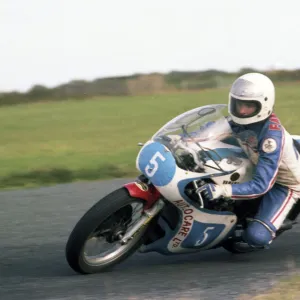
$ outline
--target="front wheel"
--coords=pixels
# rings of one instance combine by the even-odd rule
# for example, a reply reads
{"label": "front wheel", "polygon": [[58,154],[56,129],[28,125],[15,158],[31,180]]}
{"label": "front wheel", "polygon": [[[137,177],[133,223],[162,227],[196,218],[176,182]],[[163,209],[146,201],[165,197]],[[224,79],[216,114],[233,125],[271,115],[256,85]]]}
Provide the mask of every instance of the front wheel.
{"label": "front wheel", "polygon": [[66,258],[68,263],[72,269],[79,273],[88,274],[100,272],[117,264],[124,260],[134,253],[141,245],[143,241],[143,236],[148,226],[143,226],[126,244],[122,245],[119,241],[125,233],[132,228],[141,217],[143,212],[145,202],[143,200],[131,197],[125,188],[121,188],[111,193],[98,202],[91,208],[85,214],[79,221],[71,233],[67,242],[66,249]]}

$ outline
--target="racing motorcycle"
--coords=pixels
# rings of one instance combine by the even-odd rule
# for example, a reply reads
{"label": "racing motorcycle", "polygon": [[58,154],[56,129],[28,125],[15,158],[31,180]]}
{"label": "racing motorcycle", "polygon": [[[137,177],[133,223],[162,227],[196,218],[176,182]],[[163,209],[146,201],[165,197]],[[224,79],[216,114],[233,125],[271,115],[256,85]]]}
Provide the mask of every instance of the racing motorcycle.
{"label": "racing motorcycle", "polygon": [[[70,235],[66,247],[66,258],[69,265],[74,271],[83,274],[101,272],[123,261],[137,251],[144,253],[154,251],[164,255],[174,255],[214,249],[221,247],[233,253],[244,253],[258,250],[247,246],[241,239],[242,232],[246,229],[249,219],[253,218],[258,208],[261,198],[244,201],[234,201],[222,198],[217,201],[207,202],[199,190],[201,186],[207,183],[224,184],[236,184],[251,180],[254,168],[240,144],[252,136],[246,131],[238,136],[234,135],[228,122],[227,104],[214,104],[196,108],[179,115],[164,125],[145,143],[138,143],[141,147],[136,159],[136,167],[142,173],[132,182],[128,183],[107,195],[90,208],[77,223]],[[282,226],[276,233],[276,238],[283,232],[292,228],[300,211],[299,200],[293,207]],[[300,136],[293,136],[296,147]]]}

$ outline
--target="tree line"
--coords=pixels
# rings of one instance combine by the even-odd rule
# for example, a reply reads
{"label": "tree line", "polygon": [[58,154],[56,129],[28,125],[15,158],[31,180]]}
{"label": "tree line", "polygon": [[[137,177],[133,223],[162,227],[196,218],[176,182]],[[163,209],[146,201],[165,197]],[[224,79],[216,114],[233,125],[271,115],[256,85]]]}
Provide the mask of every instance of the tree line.
{"label": "tree line", "polygon": [[174,71],[167,73],[135,74],[130,76],[99,78],[91,81],[79,80],[73,80],[64,84],[51,88],[41,85],[35,85],[26,92],[23,93],[15,91],[0,93],[0,105],[10,105],[24,103],[44,101],[59,101],[67,99],[80,99],[103,96],[122,96],[129,95],[152,94],[171,91],[200,90],[210,88],[216,88],[229,87],[236,78],[241,75],[250,72],[260,72],[268,76],[275,82],[291,82],[300,81],[300,69],[292,70],[277,70],[263,71],[252,69],[247,69],[243,68],[237,72],[228,72],[217,70],[195,71]]}

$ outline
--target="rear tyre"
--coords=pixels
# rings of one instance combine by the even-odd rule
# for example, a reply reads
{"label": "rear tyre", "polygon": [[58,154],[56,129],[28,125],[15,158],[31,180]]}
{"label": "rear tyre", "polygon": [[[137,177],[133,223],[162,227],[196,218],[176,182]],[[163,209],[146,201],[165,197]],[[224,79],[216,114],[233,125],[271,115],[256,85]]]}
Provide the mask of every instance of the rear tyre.
{"label": "rear tyre", "polygon": [[229,239],[222,244],[222,247],[229,252],[230,252],[234,254],[240,254],[252,252],[259,250],[261,250],[262,249],[253,248],[246,244],[245,242],[233,240],[234,239]]}

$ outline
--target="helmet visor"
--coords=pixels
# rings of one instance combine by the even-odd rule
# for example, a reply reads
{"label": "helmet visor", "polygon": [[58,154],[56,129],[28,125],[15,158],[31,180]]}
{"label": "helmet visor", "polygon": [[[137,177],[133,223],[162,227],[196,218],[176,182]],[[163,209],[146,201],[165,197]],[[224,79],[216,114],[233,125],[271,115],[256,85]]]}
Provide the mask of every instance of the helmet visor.
{"label": "helmet visor", "polygon": [[242,100],[232,97],[231,96],[230,103],[230,110],[232,115],[238,118],[248,118],[252,117],[256,115],[260,112],[261,108],[261,104],[259,101],[255,100]]}

